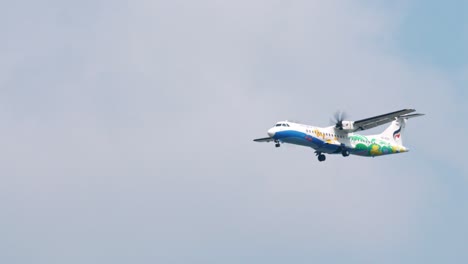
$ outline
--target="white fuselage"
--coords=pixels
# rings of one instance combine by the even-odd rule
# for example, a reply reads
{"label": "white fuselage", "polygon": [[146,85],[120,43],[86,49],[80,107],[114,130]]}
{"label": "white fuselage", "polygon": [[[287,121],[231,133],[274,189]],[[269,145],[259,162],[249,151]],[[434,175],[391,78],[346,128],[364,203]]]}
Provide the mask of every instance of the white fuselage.
{"label": "white fuselage", "polygon": [[286,143],[299,145],[314,148],[318,153],[339,154],[346,151],[354,155],[373,157],[382,155],[406,152],[408,151],[404,146],[396,144],[388,136],[380,135],[375,135],[367,136],[351,133],[338,129],[333,126],[327,127],[316,127],[287,121],[277,122],[275,126],[268,130],[268,135],[278,143]]}

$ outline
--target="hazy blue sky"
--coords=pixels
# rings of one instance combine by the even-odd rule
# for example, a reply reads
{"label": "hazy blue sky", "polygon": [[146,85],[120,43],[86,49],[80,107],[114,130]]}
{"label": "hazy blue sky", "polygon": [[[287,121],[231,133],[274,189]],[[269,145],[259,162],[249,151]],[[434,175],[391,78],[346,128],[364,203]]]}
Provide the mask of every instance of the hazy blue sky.
{"label": "hazy blue sky", "polygon": [[[467,118],[468,52],[468,5],[462,1],[369,1],[365,0],[291,1],[271,0],[241,1],[108,1],[9,1],[0,6],[0,166],[0,263],[11,263],[429,263],[468,263],[468,169],[464,139],[468,131]],[[346,110],[353,120],[404,108],[415,108],[427,116],[410,120],[403,141],[412,151],[406,154],[375,158],[329,156],[325,163],[318,163],[312,150],[288,145],[276,150],[273,145],[253,143],[251,139],[266,136],[266,130],[279,120],[288,119],[326,126],[336,109]]]}

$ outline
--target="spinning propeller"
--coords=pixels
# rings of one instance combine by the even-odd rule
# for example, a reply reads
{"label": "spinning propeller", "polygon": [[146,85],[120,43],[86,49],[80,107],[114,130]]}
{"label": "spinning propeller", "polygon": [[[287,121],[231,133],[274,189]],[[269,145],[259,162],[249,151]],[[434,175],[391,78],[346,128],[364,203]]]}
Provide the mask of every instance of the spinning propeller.
{"label": "spinning propeller", "polygon": [[344,120],[347,116],[345,112],[341,111],[337,111],[334,115],[332,120],[331,118],[331,121],[334,125],[335,123],[335,128],[342,130],[343,130],[343,122]]}

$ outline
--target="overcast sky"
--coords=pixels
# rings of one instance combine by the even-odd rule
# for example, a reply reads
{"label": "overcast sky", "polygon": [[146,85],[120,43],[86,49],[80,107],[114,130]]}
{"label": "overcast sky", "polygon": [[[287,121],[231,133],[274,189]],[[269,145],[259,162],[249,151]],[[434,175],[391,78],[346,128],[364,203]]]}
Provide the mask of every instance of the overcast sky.
{"label": "overcast sky", "polygon": [[[0,263],[9,263],[319,263],[468,263],[468,166],[466,159],[468,60],[468,3],[461,1],[386,1],[348,0],[307,1],[293,0],[218,1],[214,0],[132,1],[88,0],[76,1],[47,0],[43,1],[5,1],[0,6]],[[319,164],[312,149],[251,142],[261,136],[278,120],[290,119],[325,127],[336,110],[345,110],[351,119],[360,119],[404,108],[414,108],[427,115],[409,121],[403,139],[410,153],[374,158],[328,156],[327,161]],[[368,133],[384,131],[384,126]]]}

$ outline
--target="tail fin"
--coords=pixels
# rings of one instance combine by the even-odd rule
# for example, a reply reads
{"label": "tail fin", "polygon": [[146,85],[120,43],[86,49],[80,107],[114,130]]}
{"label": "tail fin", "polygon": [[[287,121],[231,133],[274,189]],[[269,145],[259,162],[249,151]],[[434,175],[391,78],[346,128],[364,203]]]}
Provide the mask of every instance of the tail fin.
{"label": "tail fin", "polygon": [[392,142],[400,146],[403,146],[402,136],[405,128],[406,123],[409,118],[413,118],[416,117],[425,115],[420,113],[416,113],[414,114],[410,114],[404,115],[397,117],[385,131],[380,134],[381,138],[383,138]]}
{"label": "tail fin", "polygon": [[402,136],[405,128],[406,122],[407,119],[400,117],[399,117],[391,123],[391,124],[385,131],[380,134],[381,137],[391,141],[398,145],[402,146],[403,145]]}

